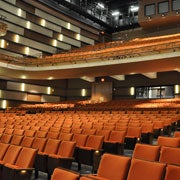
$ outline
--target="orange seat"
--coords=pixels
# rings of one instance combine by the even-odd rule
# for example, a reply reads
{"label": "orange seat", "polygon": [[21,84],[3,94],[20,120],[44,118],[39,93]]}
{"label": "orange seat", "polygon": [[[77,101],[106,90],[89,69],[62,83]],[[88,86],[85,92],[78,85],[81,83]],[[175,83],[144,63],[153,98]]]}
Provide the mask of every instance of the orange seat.
{"label": "orange seat", "polygon": [[24,135],[30,137],[35,137],[36,130],[35,132],[35,130],[31,130],[27,129],[29,130],[25,130]]}
{"label": "orange seat", "polygon": [[53,173],[51,179],[52,180],[61,180],[59,179],[66,180],[78,180],[80,176],[79,174],[71,171],[68,171],[64,169],[56,168]]}
{"label": "orange seat", "polygon": [[[96,170],[98,166],[99,161],[97,159],[101,157],[102,151],[101,151],[104,139],[104,136],[90,135],[89,135],[87,140],[85,146],[82,146],[78,147],[78,151],[77,156],[79,166],[78,166],[80,170],[80,166],[81,164],[92,165],[93,167],[93,171],[97,171]],[[95,159],[97,160],[95,164]]]}
{"label": "orange seat", "polygon": [[10,143],[11,139],[12,139],[12,135],[3,133],[0,138],[0,142],[3,143]]}
{"label": "orange seat", "polygon": [[135,146],[135,148],[133,152],[132,158],[143,159],[143,160],[154,161],[158,161],[160,152],[160,146],[156,146],[145,144],[141,144],[137,143]]}
{"label": "orange seat", "polygon": [[103,180],[126,180],[128,171],[129,170],[130,162],[131,161],[130,157],[128,157],[116,155],[109,154],[105,153],[104,155],[103,153],[102,159],[101,159],[97,173],[97,175],[88,175],[86,176],[92,179]]}
{"label": "orange seat", "polygon": [[71,133],[62,133],[64,132],[60,133],[58,139],[61,141],[71,141],[73,137],[73,134]]}
{"label": "orange seat", "polygon": [[125,138],[125,148],[127,149],[131,149],[133,150],[134,148],[136,143],[139,142],[140,142],[141,134],[141,127],[128,127],[127,132]]}
{"label": "orange seat", "polygon": [[22,148],[21,146],[11,145],[10,145],[7,150],[3,158],[0,162],[1,166],[2,165],[7,163],[14,164],[16,160],[18,155],[19,155],[20,151]]}
{"label": "orange seat", "polygon": [[158,162],[144,161],[146,160],[134,159],[134,157],[131,161],[131,165],[129,170],[127,180],[159,180],[163,179],[166,165]]}
{"label": "orange seat", "polygon": [[60,140],[52,139],[48,139],[44,149],[42,152],[39,151],[36,157],[35,162],[35,176],[37,179],[38,175],[38,171],[45,172],[47,172],[47,167],[48,155],[51,154],[56,154],[60,143]]}
{"label": "orange seat", "polygon": [[38,149],[38,151],[42,152],[44,149],[45,145],[47,141],[47,139],[45,138],[35,138],[32,145],[32,148],[37,149]]}
{"label": "orange seat", "polygon": [[30,180],[31,178],[32,173],[33,169],[34,162],[37,151],[36,149],[29,148],[23,147],[25,148],[22,148],[19,154],[15,163],[16,164],[7,163],[4,165],[3,170],[3,179],[19,179],[17,180],[25,179]]}
{"label": "orange seat", "polygon": [[180,148],[178,148],[162,146],[161,149],[160,154],[159,161],[164,163],[171,164],[180,165]]}
{"label": "orange seat", "polygon": [[166,172],[164,180],[179,180],[180,178],[180,166],[171,165],[167,165],[166,170]]}
{"label": "orange seat", "polygon": [[30,137],[27,136],[23,137],[23,138],[20,145],[23,147],[32,147],[33,141],[34,141],[34,137]]}
{"label": "orange seat", "polygon": [[104,151],[107,153],[119,154],[123,154],[124,152],[124,141],[126,132],[124,131],[111,131],[110,135],[108,140],[104,141]]}
{"label": "orange seat", "polygon": [[164,146],[176,147],[180,147],[180,138],[169,137],[159,136],[157,140],[157,145]]}
{"label": "orange seat", "polygon": [[13,135],[11,140],[10,143],[10,144],[15,145],[20,145],[23,138],[23,136],[17,135]]}
{"label": "orange seat", "polygon": [[1,143],[0,144],[0,160],[2,160],[9,146],[9,144]]}
{"label": "orange seat", "polygon": [[72,141],[62,141],[60,144],[58,151],[56,154],[49,154],[48,157],[48,174],[52,174],[55,168],[60,167],[67,168],[65,169],[70,169],[72,164],[73,159],[74,160],[73,156],[75,148],[76,142]]}

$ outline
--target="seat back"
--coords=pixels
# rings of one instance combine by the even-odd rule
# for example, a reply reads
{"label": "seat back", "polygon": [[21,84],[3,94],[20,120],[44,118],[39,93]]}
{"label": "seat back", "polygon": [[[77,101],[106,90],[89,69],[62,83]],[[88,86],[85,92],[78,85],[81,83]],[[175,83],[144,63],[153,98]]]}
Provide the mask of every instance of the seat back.
{"label": "seat back", "polygon": [[36,132],[35,136],[41,138],[46,138],[47,134],[47,132],[45,131],[38,131],[40,130],[36,131]]}
{"label": "seat back", "polygon": [[10,143],[11,139],[12,139],[12,135],[3,133],[0,139],[0,142],[3,143]]}
{"label": "seat back", "polygon": [[176,138],[180,138],[180,131],[175,131],[174,134],[175,139]]}
{"label": "seat back", "polygon": [[72,140],[76,142],[76,146],[78,147],[83,146],[85,146],[88,136],[89,135],[79,134],[74,134],[73,139]]}
{"label": "seat back", "polygon": [[96,150],[100,150],[102,147],[103,142],[104,140],[104,136],[90,135],[89,135],[87,140],[85,146],[88,147],[92,148]]}
{"label": "seat back", "polygon": [[141,136],[141,127],[128,127],[126,136],[129,137],[135,138],[133,137],[140,138]]}
{"label": "seat back", "polygon": [[32,148],[37,149],[38,149],[38,151],[42,152],[44,149],[45,145],[47,141],[47,139],[45,138],[35,138],[32,145]]}
{"label": "seat back", "polygon": [[50,131],[48,132],[46,137],[49,138],[54,139],[58,139],[59,133],[60,132],[54,132]]}
{"label": "seat back", "polygon": [[23,138],[23,136],[17,135],[13,135],[11,140],[10,144],[15,145],[20,145]]}
{"label": "seat back", "polygon": [[180,166],[171,165],[167,165],[166,170],[165,179],[163,180],[179,180],[180,178]]}
{"label": "seat back", "polygon": [[97,175],[99,177],[112,180],[125,180],[127,176],[127,173],[129,169],[130,163],[130,157],[121,156],[117,155],[109,154],[105,153],[102,157],[98,170]]}
{"label": "seat back", "polygon": [[9,144],[1,143],[0,144],[0,160],[2,160],[9,146]]}
{"label": "seat back", "polygon": [[180,147],[180,138],[169,137],[159,136],[157,141],[157,145],[162,146],[176,147]]}
{"label": "seat back", "polygon": [[59,179],[66,180],[78,180],[80,176],[79,174],[66,170],[65,169],[55,168],[55,169],[52,175],[51,180],[61,180]]}
{"label": "seat back", "polygon": [[33,143],[34,139],[34,137],[31,137],[25,136],[22,140],[20,145],[23,147],[31,147]]}
{"label": "seat back", "polygon": [[124,140],[126,132],[124,131],[111,131],[109,138],[109,141],[114,142],[124,143]]}
{"label": "seat back", "polygon": [[127,180],[159,180],[163,179],[165,171],[165,166],[167,165],[158,162],[154,162],[142,160],[133,158],[131,161],[131,165],[128,173],[128,177]]}
{"label": "seat back", "polygon": [[15,165],[22,168],[33,168],[33,166],[36,154],[37,154],[37,149],[23,147],[20,153],[19,154],[16,162]]}
{"label": "seat back", "polygon": [[165,163],[169,164],[173,164],[180,165],[180,148],[168,147],[163,146],[162,148],[161,146],[160,156],[159,161]]}
{"label": "seat back", "polygon": [[24,135],[30,137],[34,137],[36,133],[36,131],[35,130],[31,130],[27,129],[29,130],[25,130]]}
{"label": "seat back", "polygon": [[49,154],[56,154],[60,143],[60,140],[52,139],[48,139],[43,152]]}
{"label": "seat back", "polygon": [[14,129],[14,130],[13,134],[16,135],[23,136],[24,134],[24,130],[22,129]]}
{"label": "seat back", "polygon": [[97,134],[96,133],[96,129],[83,129],[82,134],[93,135]]}
{"label": "seat back", "polygon": [[73,137],[73,134],[71,133],[62,133],[64,132],[60,133],[60,134],[58,139],[62,141],[71,141]]}
{"label": "seat back", "polygon": [[4,157],[2,161],[4,162],[2,163],[7,163],[14,164],[22,148],[21,146],[12,145],[11,144],[7,150],[7,152],[6,152]]}
{"label": "seat back", "polygon": [[105,130],[99,129],[101,130],[97,130],[96,135],[104,136],[104,141],[108,140],[110,135],[111,130],[110,132],[110,130]]}
{"label": "seat back", "polygon": [[63,157],[73,157],[74,149],[75,151],[76,142],[72,141],[62,141],[59,147],[58,152],[57,154]]}
{"label": "seat back", "polygon": [[133,152],[133,153],[132,157],[134,158],[146,160],[151,161],[157,161],[159,158],[160,150],[160,146],[155,146],[146,144],[142,144],[136,143],[135,148]]}

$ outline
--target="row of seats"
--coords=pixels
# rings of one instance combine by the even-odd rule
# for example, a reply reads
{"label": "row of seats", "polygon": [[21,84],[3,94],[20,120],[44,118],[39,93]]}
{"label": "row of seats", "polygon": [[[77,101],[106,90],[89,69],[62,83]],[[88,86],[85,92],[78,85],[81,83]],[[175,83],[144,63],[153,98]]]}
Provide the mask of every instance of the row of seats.
{"label": "row of seats", "polygon": [[21,146],[12,145],[3,143],[0,143],[0,179],[5,180],[13,180],[17,179],[20,180],[27,179],[31,179],[34,163],[36,157],[37,151],[37,149],[23,147]]}
{"label": "row of seats", "polygon": [[173,165],[169,164],[156,162],[154,161],[150,161],[134,158],[131,159],[130,157],[120,156],[109,154],[104,154],[102,157],[98,170],[97,174],[96,175],[92,174],[86,175],[80,177],[80,174],[72,172],[62,169],[56,168],[53,173],[51,180],[57,180],[61,179],[72,180],[79,180],[77,179],[84,180],[116,180],[145,180],[143,179],[150,180],[179,180],[180,178],[180,166]]}

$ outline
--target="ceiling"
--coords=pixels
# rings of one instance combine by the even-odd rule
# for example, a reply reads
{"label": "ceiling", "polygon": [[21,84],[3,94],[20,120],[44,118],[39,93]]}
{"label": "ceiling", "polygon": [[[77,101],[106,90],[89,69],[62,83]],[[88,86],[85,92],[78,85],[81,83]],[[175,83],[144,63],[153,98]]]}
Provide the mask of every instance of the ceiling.
{"label": "ceiling", "polygon": [[[130,6],[134,5],[138,5],[138,0],[98,0],[100,1],[94,0],[43,0],[38,0],[49,5],[53,6],[53,3],[57,9],[58,7],[60,11],[62,11],[68,15],[78,19],[78,20],[83,21],[83,16],[84,18],[84,22],[88,23],[92,25],[92,22],[95,23],[95,26],[99,26],[104,29],[104,30],[113,32],[117,30],[118,31],[120,27],[129,28],[129,25],[138,25],[137,21],[136,21],[138,12],[132,14],[129,10]],[[123,19],[121,23],[114,19],[115,17],[117,20],[117,16],[116,17],[112,16],[112,12],[114,12],[115,11],[119,11],[121,15],[118,15],[118,19],[119,18]],[[104,7],[102,8],[97,5],[101,3]],[[131,18],[131,20],[128,19]],[[71,11],[68,10],[70,9]]]}

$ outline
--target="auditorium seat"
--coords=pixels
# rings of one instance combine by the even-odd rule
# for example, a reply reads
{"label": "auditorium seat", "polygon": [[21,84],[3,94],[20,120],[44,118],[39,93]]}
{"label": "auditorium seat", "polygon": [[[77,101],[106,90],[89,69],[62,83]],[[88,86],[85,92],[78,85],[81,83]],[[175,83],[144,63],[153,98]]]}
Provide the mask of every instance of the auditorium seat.
{"label": "auditorium seat", "polygon": [[36,131],[34,130],[25,130],[24,135],[30,137],[35,137],[35,135]]}
{"label": "auditorium seat", "polygon": [[164,163],[171,164],[179,165],[180,167],[180,148],[174,147],[170,147],[162,146],[161,149],[160,154],[159,161]]}
{"label": "auditorium seat", "polygon": [[10,143],[11,139],[12,139],[12,135],[3,133],[0,138],[0,142],[3,143]]}
{"label": "auditorium seat", "polygon": [[51,131],[47,132],[46,138],[54,139],[58,139],[59,133],[60,132],[54,132]]}
{"label": "auditorium seat", "polygon": [[47,142],[45,146],[43,151],[38,151],[38,154],[36,155],[35,162],[35,176],[37,179],[38,175],[38,171],[45,172],[47,172],[47,165],[48,155],[51,154],[56,154],[60,143],[60,140],[52,139],[47,139]]}
{"label": "auditorium seat", "polygon": [[109,138],[111,131],[110,130],[106,130],[100,129],[96,131],[96,135],[104,136],[104,141],[107,141]]}
{"label": "auditorium seat", "polygon": [[2,160],[0,160],[0,179],[2,179],[2,175],[3,165],[7,163],[14,164],[22,148],[21,146],[10,145],[7,150]]}
{"label": "auditorium seat", "polygon": [[180,166],[172,165],[167,165],[166,170],[166,172],[164,180],[179,180],[180,178]]}
{"label": "auditorium seat", "polygon": [[37,149],[38,149],[39,152],[42,152],[43,151],[46,144],[47,140],[46,138],[39,138],[35,137],[34,142],[33,140],[32,148]]}
{"label": "auditorium seat", "polygon": [[55,154],[49,154],[48,157],[48,174],[50,175],[52,174],[54,169],[57,167],[62,167],[68,169],[70,169],[73,161],[74,160],[73,156],[76,144],[76,142],[72,141],[62,141],[60,144],[59,149],[58,147],[58,152]]}
{"label": "auditorium seat", "polygon": [[124,131],[111,131],[110,136],[109,134],[109,139],[105,141],[104,142],[104,147],[103,145],[104,151],[104,152],[109,153],[115,154],[119,154],[123,155],[124,153],[124,141],[126,132]]}
{"label": "auditorium seat", "polygon": [[168,137],[163,136],[159,136],[157,140],[157,145],[162,146],[176,147],[180,147],[180,138]]}
{"label": "auditorium seat", "polygon": [[142,128],[141,131],[141,143],[152,144],[153,142],[153,128],[155,126],[151,123],[142,123],[141,128]]}
{"label": "auditorium seat", "polygon": [[139,143],[141,139],[140,140],[141,136],[141,127],[128,127],[127,132],[125,138],[125,149],[129,149],[133,150],[135,146],[135,145],[138,141]]}
{"label": "auditorium seat", "polygon": [[32,147],[33,142],[35,138],[33,137],[24,136],[22,140],[20,145],[23,147],[30,147],[28,148]]}
{"label": "auditorium seat", "polygon": [[176,138],[180,138],[180,131],[175,131],[174,134],[175,139]]}
{"label": "auditorium seat", "polygon": [[150,161],[158,161],[159,159],[160,150],[160,146],[156,146],[145,144],[136,143],[132,156],[132,158],[134,158]]}
{"label": "auditorium seat", "polygon": [[95,129],[89,128],[91,129],[83,129],[82,134],[93,135],[97,134],[96,133],[96,129]]}
{"label": "auditorium seat", "polygon": [[16,180],[14,179],[22,180],[26,179],[27,180],[31,180],[31,176],[32,174],[35,157],[37,153],[37,150],[35,149],[29,148],[23,147],[25,148],[22,148],[19,154],[15,163],[14,164],[8,163],[7,163],[3,166],[3,170],[2,175],[4,180],[6,179],[9,180]]}
{"label": "auditorium seat", "polygon": [[24,134],[24,130],[22,129],[14,129],[14,130],[13,134],[16,135],[23,136]]}
{"label": "auditorium seat", "polygon": [[64,169],[60,168],[56,168],[53,172],[51,179],[52,180],[78,180],[80,176],[80,174],[70,171],[68,171]]}
{"label": "auditorium seat", "polygon": [[166,164],[161,163],[157,162],[148,161],[132,158],[130,168],[128,174],[127,180],[162,180],[164,176]]}
{"label": "auditorium seat", "polygon": [[[114,155],[106,153],[105,154],[104,153],[100,162],[98,170],[96,175],[91,174],[87,175],[87,178],[99,180],[126,180],[128,171],[129,169],[131,158],[129,157],[122,156],[118,155]],[[85,180],[86,180],[86,175],[85,178],[81,178]]]}
{"label": "auditorium seat", "polygon": [[9,146],[9,144],[4,143],[0,143],[0,160],[2,160]]}
{"label": "auditorium seat", "polygon": [[102,152],[102,147],[104,139],[104,136],[90,135],[89,135],[86,142],[85,146],[82,146],[78,147],[78,154],[77,152],[78,157],[78,161],[79,165],[82,164],[91,165],[93,167],[93,171],[96,171],[97,165],[98,167],[99,162]]}
{"label": "auditorium seat", "polygon": [[73,134],[71,133],[64,133],[62,131],[59,135],[58,139],[61,141],[71,141],[73,137]]}
{"label": "auditorium seat", "polygon": [[10,144],[15,145],[20,145],[23,138],[23,136],[17,135],[13,135],[11,139]]}
{"label": "auditorium seat", "polygon": [[40,130],[36,131],[36,132],[35,136],[41,138],[46,138],[47,134],[47,132],[45,131],[38,131]]}

